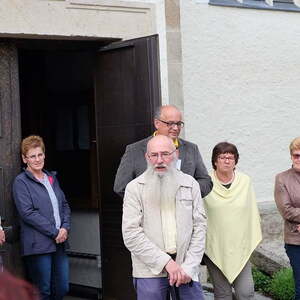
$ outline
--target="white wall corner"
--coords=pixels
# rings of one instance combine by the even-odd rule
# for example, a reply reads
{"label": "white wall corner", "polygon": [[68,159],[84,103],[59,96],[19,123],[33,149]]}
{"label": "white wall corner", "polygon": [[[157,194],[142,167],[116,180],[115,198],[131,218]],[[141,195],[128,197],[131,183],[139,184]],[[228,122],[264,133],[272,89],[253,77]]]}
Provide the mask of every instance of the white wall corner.
{"label": "white wall corner", "polygon": [[266,4],[270,5],[268,6],[273,6],[273,0],[265,0]]}
{"label": "white wall corner", "polygon": [[208,4],[209,2],[209,0],[194,0],[195,3],[200,4]]}
{"label": "white wall corner", "polygon": [[293,0],[295,5],[299,7],[300,7],[300,0]]}

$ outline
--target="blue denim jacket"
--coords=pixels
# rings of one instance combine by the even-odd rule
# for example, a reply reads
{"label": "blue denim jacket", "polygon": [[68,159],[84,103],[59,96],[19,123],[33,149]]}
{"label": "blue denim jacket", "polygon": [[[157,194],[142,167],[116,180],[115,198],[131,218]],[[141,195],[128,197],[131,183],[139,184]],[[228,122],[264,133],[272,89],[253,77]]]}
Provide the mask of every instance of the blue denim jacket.
{"label": "blue denim jacket", "polygon": [[[21,235],[21,253],[23,256],[37,254],[56,252],[56,244],[55,239],[59,232],[55,225],[55,221],[51,201],[48,193],[44,185],[37,180],[29,171],[25,170],[17,176],[13,184],[13,197],[20,217]],[[55,172],[49,172],[43,169],[43,172],[52,177],[52,186],[58,201],[60,218],[61,218],[61,228],[65,228],[69,232],[70,226],[70,209],[64,194],[59,185]]]}

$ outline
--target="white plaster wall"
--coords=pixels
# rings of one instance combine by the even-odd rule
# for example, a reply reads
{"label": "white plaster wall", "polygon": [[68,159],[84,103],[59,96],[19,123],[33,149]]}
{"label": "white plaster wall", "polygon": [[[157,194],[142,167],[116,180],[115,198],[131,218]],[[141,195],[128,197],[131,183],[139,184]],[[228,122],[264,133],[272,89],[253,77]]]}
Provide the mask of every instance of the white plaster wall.
{"label": "white plaster wall", "polygon": [[210,6],[202,1],[190,0],[181,0],[181,22],[182,30],[184,105],[186,128],[186,138],[197,143],[207,166],[211,170],[210,158],[212,149],[216,143],[226,140],[237,145],[240,155],[238,169],[250,175],[253,179],[258,201],[273,201],[273,187],[275,174],[290,167],[288,147],[291,140],[300,134],[300,13],[295,13]]}
{"label": "white plaster wall", "polygon": [[0,36],[6,36],[17,35],[22,37],[29,36],[66,36],[71,38],[76,36],[98,38],[113,38],[130,39],[154,34],[158,33],[160,38],[160,58],[162,101],[168,103],[168,85],[167,62],[166,34],[165,21],[165,9],[163,0],[127,0],[125,1],[105,0],[1,0],[0,2]]}

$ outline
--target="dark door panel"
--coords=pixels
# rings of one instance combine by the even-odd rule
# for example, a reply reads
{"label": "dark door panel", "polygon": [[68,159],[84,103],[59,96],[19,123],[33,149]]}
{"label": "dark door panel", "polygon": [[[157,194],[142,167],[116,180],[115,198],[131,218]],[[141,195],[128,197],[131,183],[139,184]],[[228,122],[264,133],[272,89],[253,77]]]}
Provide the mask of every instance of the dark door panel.
{"label": "dark door panel", "polygon": [[121,231],[122,201],[113,191],[114,179],[119,162],[127,144],[137,141],[150,135],[153,131],[153,110],[161,103],[160,94],[160,88],[158,47],[158,35],[121,42],[116,42],[99,50],[96,66],[95,77],[95,106],[98,165],[100,186],[101,227],[104,299],[110,298],[123,300],[136,298],[132,287],[130,255],[123,243]]}
{"label": "dark door panel", "polygon": [[[15,225],[16,221],[16,213],[11,195],[12,182],[17,174],[20,172],[20,162],[19,149],[21,132],[20,125],[19,84],[17,50],[13,44],[0,43],[0,129],[0,211],[1,217],[5,219],[3,226],[11,225]],[[4,249],[5,253],[3,254],[5,267],[14,273],[21,274],[22,270],[18,245],[14,244],[14,248],[10,244],[5,244]]]}

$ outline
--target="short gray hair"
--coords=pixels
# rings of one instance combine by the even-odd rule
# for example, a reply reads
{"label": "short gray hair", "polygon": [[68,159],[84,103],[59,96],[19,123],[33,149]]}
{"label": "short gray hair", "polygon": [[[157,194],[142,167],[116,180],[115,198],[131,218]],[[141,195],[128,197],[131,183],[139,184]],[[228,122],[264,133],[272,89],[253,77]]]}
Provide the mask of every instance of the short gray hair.
{"label": "short gray hair", "polygon": [[156,108],[154,112],[154,119],[160,119],[161,115],[162,106],[160,106]]}
{"label": "short gray hair", "polygon": [[158,121],[161,117],[161,115],[163,108],[168,107],[172,107],[178,110],[179,112],[180,110],[174,105],[162,105],[158,107],[154,110],[154,119],[158,119]]}

